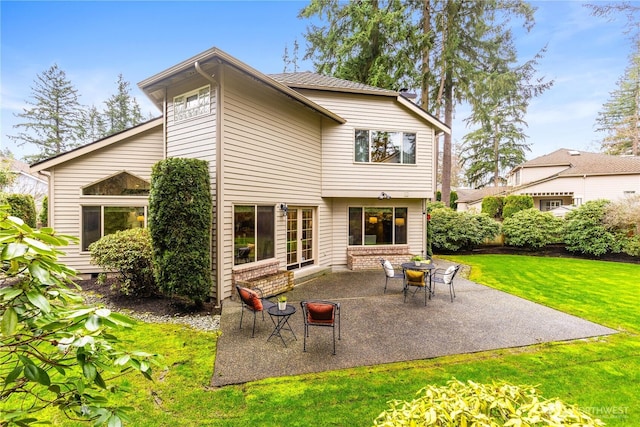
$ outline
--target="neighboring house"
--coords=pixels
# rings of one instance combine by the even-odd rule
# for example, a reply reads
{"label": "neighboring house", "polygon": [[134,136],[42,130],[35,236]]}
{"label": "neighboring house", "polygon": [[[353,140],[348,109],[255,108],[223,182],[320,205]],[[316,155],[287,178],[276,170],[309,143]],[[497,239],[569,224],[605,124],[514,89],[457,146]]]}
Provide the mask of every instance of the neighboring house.
{"label": "neighboring house", "polygon": [[3,189],[4,192],[10,194],[28,194],[33,197],[38,210],[41,208],[43,199],[47,194],[48,188],[48,178],[46,174],[42,173],[32,173],[28,164],[8,157],[0,157],[0,161],[7,164],[9,171],[16,177],[12,184]]}
{"label": "neighboring house", "polygon": [[234,279],[252,268],[274,264],[280,269],[292,271],[296,278],[330,269],[346,268],[349,251],[404,249],[406,253],[422,253],[426,247],[425,203],[435,197],[435,135],[451,129],[396,92],[311,73],[265,75],[214,47],[138,83],[164,116],[31,166],[33,170],[50,172],[49,222],[58,232],[80,236],[80,245],[67,248],[64,262],[86,274],[100,271],[89,262],[88,244],[118,229],[146,226],[151,166],[165,157],[189,157],[208,161],[213,199],[212,274],[214,285],[212,293],[218,302],[232,295]]}
{"label": "neighboring house", "polygon": [[[535,207],[542,211],[552,211],[557,215],[563,215],[568,209],[557,209],[568,206],[579,206],[585,202],[600,199],[616,201],[635,194],[640,194],[640,157],[618,156],[567,149],[563,148],[546,155],[541,156],[517,166],[508,175],[508,187],[494,187],[494,194],[508,194],[529,195],[533,197]],[[475,209],[480,210],[483,195],[478,189],[477,193],[466,194],[462,202],[458,199],[458,210]]]}

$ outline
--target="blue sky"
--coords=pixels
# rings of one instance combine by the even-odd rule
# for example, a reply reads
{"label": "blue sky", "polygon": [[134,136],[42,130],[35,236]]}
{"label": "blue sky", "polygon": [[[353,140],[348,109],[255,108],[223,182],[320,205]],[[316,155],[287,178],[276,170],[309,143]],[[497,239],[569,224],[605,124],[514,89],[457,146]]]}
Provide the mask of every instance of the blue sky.
{"label": "blue sky", "polygon": [[[0,104],[2,148],[9,147],[17,157],[35,152],[31,147],[18,147],[5,136],[18,134],[13,125],[20,122],[13,114],[20,112],[32,95],[31,88],[37,75],[56,63],[79,91],[81,104],[98,106],[116,91],[117,75],[122,73],[125,80],[131,83],[133,96],[137,98],[145,113],[160,114],[136,86],[138,82],[194,55],[215,46],[264,73],[280,73],[284,67],[282,56],[286,45],[290,50],[297,39],[302,53],[306,44],[303,35],[309,21],[296,18],[306,1],[207,1],[185,2],[158,1],[62,2],[16,2],[0,0]],[[517,47],[523,61],[529,59],[546,44],[547,50],[539,65],[539,75],[555,81],[554,87],[532,102],[526,118],[528,141],[531,145],[530,159],[562,147],[593,151],[598,151],[600,135],[594,131],[595,118],[627,66],[631,43],[622,31],[622,21],[609,22],[595,17],[578,1],[531,1],[537,9],[535,28],[527,35],[518,30]],[[465,107],[457,109],[453,130],[454,143],[460,141],[467,131],[462,121],[466,114]],[[299,60],[300,71],[312,70],[311,62]]]}

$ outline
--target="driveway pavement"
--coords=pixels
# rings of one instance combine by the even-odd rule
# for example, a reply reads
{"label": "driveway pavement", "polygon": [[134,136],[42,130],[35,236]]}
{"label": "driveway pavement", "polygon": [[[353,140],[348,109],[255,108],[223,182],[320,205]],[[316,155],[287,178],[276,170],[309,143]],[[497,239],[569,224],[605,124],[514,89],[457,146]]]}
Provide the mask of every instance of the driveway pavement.
{"label": "driveway pavement", "polygon": [[[423,294],[418,294],[404,302],[400,281],[390,282],[387,293],[383,295],[384,273],[381,269],[376,271],[331,273],[299,285],[288,293],[289,302],[298,309],[289,321],[297,340],[288,331],[284,331],[286,348],[278,337],[267,340],[273,329],[273,324],[266,313],[264,321],[258,316],[255,337],[251,338],[252,313],[245,312],[243,328],[239,330],[240,302],[227,300],[223,303],[220,327],[222,334],[218,340],[212,386],[220,386],[242,383],[266,378],[438,357],[448,355],[530,345],[545,342],[571,340],[616,333],[617,331],[464,279],[459,273],[455,280],[456,299],[451,303],[448,289],[441,285],[437,287],[435,296],[424,306]],[[341,340],[337,341],[337,355],[332,355],[331,328],[311,328],[307,344],[307,352],[303,352],[303,322],[299,302],[308,299],[325,299],[341,303]],[[447,266],[446,262],[438,261],[438,267]]]}

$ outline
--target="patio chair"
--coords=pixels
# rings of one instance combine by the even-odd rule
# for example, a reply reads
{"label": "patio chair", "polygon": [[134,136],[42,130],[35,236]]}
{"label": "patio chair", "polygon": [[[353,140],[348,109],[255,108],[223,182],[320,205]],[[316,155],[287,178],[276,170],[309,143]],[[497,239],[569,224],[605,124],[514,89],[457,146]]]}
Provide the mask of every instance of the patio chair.
{"label": "patio chair", "polygon": [[256,317],[257,313],[261,311],[263,322],[265,318],[264,312],[270,308],[276,305],[276,304],[263,297],[262,291],[259,288],[251,289],[237,285],[236,288],[242,304],[240,323],[240,329],[242,329],[243,316],[245,309],[253,313],[253,321],[252,336],[253,338],[255,333]]}
{"label": "patio chair", "polygon": [[340,323],[340,303],[338,303],[327,301],[302,301],[301,305],[303,313],[304,327],[304,338],[303,351],[306,352],[306,340],[309,335],[309,326],[330,327],[333,329],[333,355],[336,355],[336,349],[335,328],[337,323],[338,331],[338,340],[341,340]]}
{"label": "patio chair", "polygon": [[454,283],[454,279],[460,268],[460,265],[451,265],[446,270],[441,268],[436,269],[432,277],[433,287],[434,287],[433,291],[435,294],[435,283],[441,283],[445,285],[449,286],[451,301],[452,303],[455,296]]}
{"label": "patio chair", "polygon": [[425,272],[416,270],[406,269],[404,273],[406,278],[404,288],[404,302],[406,302],[407,296],[410,286],[415,288],[412,296],[415,296],[418,290],[423,289],[424,291],[424,305],[427,306],[427,295],[430,298],[431,293],[430,286],[427,282],[427,277]]}
{"label": "patio chair", "polygon": [[380,259],[380,262],[384,270],[385,274],[385,280],[384,293],[386,293],[387,286],[390,279],[400,279],[404,282],[404,272],[400,273],[395,272],[393,267],[389,261],[384,259]]}

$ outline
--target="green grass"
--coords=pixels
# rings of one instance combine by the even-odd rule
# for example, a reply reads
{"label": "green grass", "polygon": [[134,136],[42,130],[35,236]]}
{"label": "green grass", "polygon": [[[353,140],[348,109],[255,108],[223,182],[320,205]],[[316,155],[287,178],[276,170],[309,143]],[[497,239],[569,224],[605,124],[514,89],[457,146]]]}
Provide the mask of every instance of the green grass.
{"label": "green grass", "polygon": [[[427,384],[443,385],[451,378],[481,382],[502,380],[517,384],[537,385],[543,397],[554,397],[600,413],[599,417],[610,426],[634,425],[640,418],[640,408],[636,400],[640,393],[640,324],[637,312],[640,302],[637,290],[640,266],[568,259],[515,256],[482,255],[450,258],[472,266],[471,279],[623,331],[618,334],[598,338],[525,347],[297,376],[274,378],[211,390],[208,386],[214,363],[216,334],[197,332],[178,325],[140,325],[128,336],[135,346],[162,354],[168,369],[157,371],[154,383],[135,377],[127,378],[133,392],[120,401],[135,408],[130,426],[369,426],[378,414],[387,408],[387,401],[393,399],[412,400],[417,391]],[[77,425],[57,417],[53,419],[54,425]]]}

